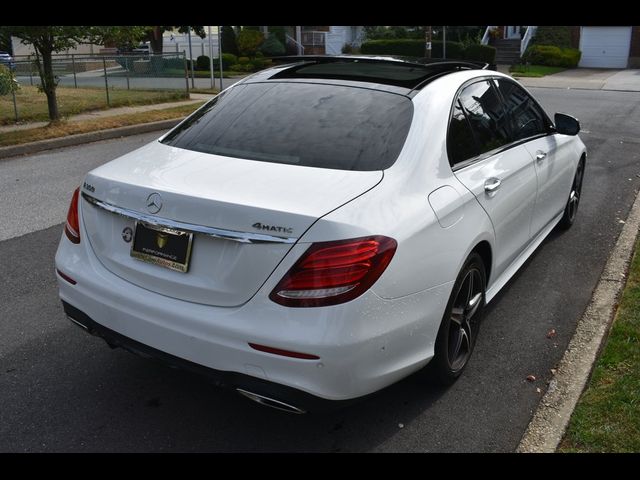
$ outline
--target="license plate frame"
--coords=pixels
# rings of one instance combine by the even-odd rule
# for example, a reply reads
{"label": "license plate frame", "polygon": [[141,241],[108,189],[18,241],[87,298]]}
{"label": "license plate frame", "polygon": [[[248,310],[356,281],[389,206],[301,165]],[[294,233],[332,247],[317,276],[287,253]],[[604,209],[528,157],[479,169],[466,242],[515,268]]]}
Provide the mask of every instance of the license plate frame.
{"label": "license plate frame", "polygon": [[[193,232],[188,232],[151,224],[141,221],[136,221],[134,231],[133,239],[131,243],[130,254],[135,259],[186,274],[189,269],[193,240]],[[168,247],[171,242],[171,248]]]}

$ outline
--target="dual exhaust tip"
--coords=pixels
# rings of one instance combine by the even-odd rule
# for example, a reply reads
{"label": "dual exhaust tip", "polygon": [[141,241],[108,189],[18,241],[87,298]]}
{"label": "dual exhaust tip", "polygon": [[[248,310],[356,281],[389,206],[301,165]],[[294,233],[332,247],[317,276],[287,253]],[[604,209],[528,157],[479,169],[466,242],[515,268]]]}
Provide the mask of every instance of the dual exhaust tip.
{"label": "dual exhaust tip", "polygon": [[307,412],[302,409],[281,401],[239,388],[235,390],[240,394],[246,397],[255,402],[265,406],[290,413],[299,414],[304,414]]}
{"label": "dual exhaust tip", "polygon": [[[290,413],[299,414],[303,414],[308,413],[302,409],[281,401],[259,394],[239,388],[235,388],[237,392],[247,398],[255,402],[265,406]],[[69,315],[66,316],[69,320],[89,333],[93,334],[92,330],[86,325]],[[110,347],[114,348],[116,346],[107,341]]]}

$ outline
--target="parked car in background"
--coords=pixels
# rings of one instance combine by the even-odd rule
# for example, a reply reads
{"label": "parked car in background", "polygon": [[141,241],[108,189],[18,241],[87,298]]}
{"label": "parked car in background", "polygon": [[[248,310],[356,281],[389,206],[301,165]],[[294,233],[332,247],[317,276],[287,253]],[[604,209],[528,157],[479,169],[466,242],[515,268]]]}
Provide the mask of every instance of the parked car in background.
{"label": "parked car in background", "polygon": [[66,316],[86,330],[114,345],[207,374],[256,402],[296,414],[314,409],[322,402],[350,400],[368,395],[428,366],[437,380],[449,385],[462,374],[475,345],[485,304],[493,299],[554,228],[568,229],[576,219],[586,158],[577,119],[557,112],[553,122],[535,99],[513,78],[468,62],[415,63],[380,57],[306,57],[288,60],[294,63],[264,70],[229,87],[161,138],[89,172],[73,196],[55,261],[60,295]]}
{"label": "parked car in background", "polygon": [[2,64],[6,66],[12,70],[15,70],[16,65],[14,60],[13,58],[8,52],[0,51],[0,64]]}

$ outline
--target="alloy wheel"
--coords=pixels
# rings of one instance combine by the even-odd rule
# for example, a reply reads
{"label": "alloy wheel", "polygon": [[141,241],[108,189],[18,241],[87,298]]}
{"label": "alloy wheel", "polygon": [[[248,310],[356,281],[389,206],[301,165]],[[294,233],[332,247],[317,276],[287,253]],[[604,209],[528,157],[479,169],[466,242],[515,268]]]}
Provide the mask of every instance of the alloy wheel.
{"label": "alloy wheel", "polygon": [[481,274],[478,269],[470,269],[466,275],[455,298],[451,312],[447,351],[449,364],[454,371],[461,369],[467,362],[471,353],[477,330],[478,319],[476,315],[483,300],[483,287]]}

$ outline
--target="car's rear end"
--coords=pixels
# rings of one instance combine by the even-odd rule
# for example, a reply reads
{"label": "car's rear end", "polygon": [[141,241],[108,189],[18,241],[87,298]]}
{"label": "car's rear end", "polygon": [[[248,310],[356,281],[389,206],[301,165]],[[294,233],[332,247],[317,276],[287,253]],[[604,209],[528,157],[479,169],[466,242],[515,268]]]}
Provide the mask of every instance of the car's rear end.
{"label": "car's rear end", "polygon": [[392,260],[398,244],[388,232],[369,232],[355,237],[353,225],[341,225],[321,234],[328,242],[309,242],[304,239],[318,234],[316,221],[377,187],[403,147],[413,114],[411,99],[399,94],[342,85],[282,81],[239,85],[225,92],[161,139],[90,172],[74,198],[56,259],[61,299],[70,318],[116,345],[207,372],[254,399],[290,410],[310,408],[316,398],[343,400],[366,395],[406,375],[408,364],[390,357],[384,346],[406,334],[387,320],[406,302],[381,299],[372,289]]}

